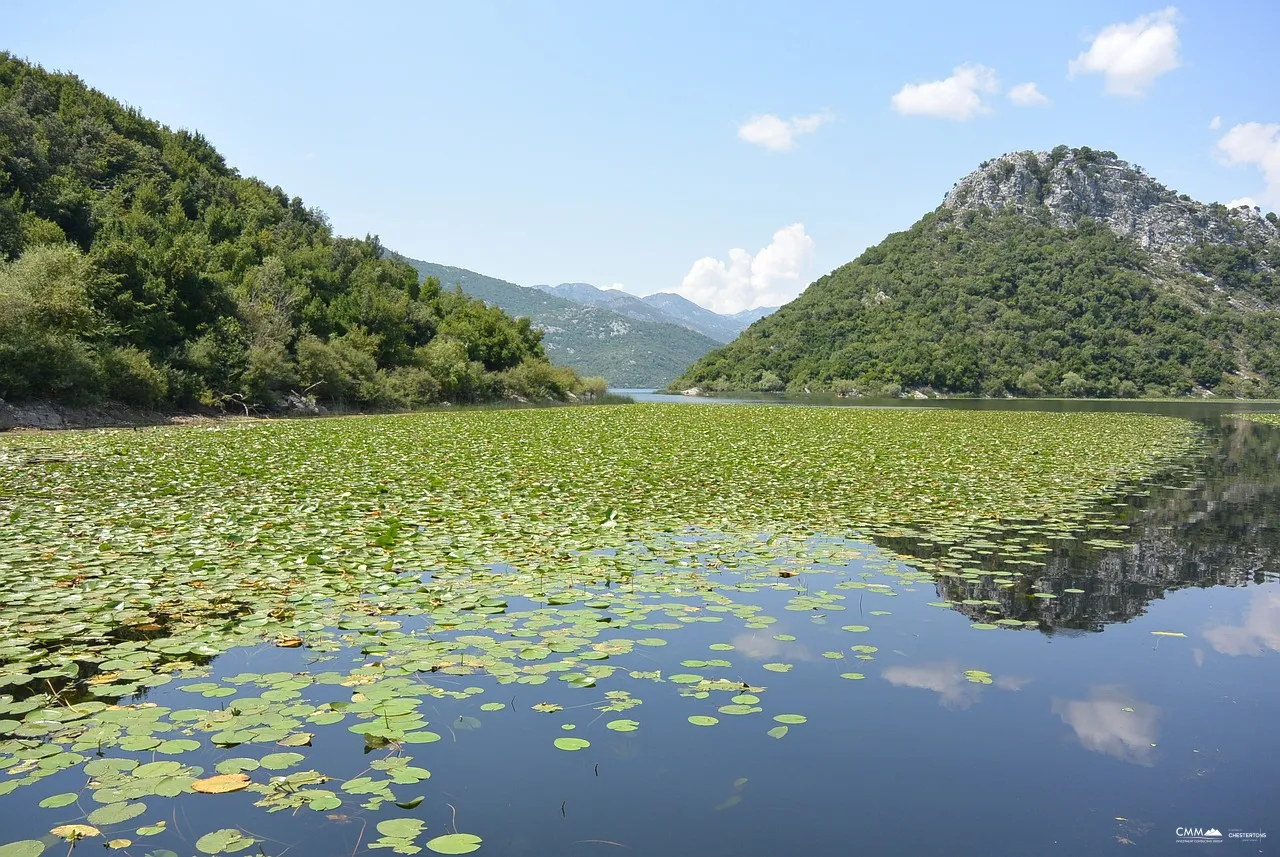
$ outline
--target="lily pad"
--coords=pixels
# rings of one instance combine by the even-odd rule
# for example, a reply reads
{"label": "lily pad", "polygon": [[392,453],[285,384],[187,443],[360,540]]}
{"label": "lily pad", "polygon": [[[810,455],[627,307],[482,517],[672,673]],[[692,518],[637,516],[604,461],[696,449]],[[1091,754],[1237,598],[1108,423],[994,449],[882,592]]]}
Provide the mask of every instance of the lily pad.
{"label": "lily pad", "polygon": [[121,802],[105,805],[89,813],[87,820],[94,825],[110,825],[120,823],[132,819],[146,812],[146,805],[142,803],[125,803]]}
{"label": "lily pad", "polygon": [[98,836],[102,833],[97,827],[87,824],[74,823],[62,825],[55,827],[50,830],[51,834],[72,842],[80,839]]}
{"label": "lily pad", "polygon": [[198,779],[191,783],[192,790],[199,793],[210,794],[221,794],[235,792],[247,788],[251,781],[247,775],[240,773],[227,773],[203,779]]}
{"label": "lily pad", "polygon": [[428,849],[439,854],[456,855],[470,853],[479,849],[483,840],[479,837],[472,834],[455,833],[444,835],[428,840],[425,844]]}
{"label": "lily pad", "polygon": [[573,737],[561,737],[554,740],[554,746],[561,750],[568,751],[576,751],[584,749],[590,746],[590,742],[585,739]]}
{"label": "lily pad", "polygon": [[45,844],[39,840],[33,840],[27,839],[0,845],[0,857],[39,857],[45,850]]}
{"label": "lily pad", "polygon": [[627,719],[618,719],[610,721],[606,724],[606,728],[618,732],[629,732],[636,731],[639,725],[638,721]]}
{"label": "lily pad", "polygon": [[205,854],[215,855],[225,853],[233,853],[245,850],[253,846],[258,840],[246,835],[238,829],[221,829],[203,835],[196,841],[195,846],[197,850]]}

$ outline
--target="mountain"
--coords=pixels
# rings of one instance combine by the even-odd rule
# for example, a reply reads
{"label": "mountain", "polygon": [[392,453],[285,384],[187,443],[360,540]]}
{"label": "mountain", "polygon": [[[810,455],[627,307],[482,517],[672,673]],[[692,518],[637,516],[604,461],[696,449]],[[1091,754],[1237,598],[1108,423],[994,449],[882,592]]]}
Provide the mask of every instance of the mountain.
{"label": "mountain", "polygon": [[1250,397],[1280,396],[1280,225],[1275,214],[1196,202],[1167,188],[1110,152],[1061,146],[1050,152],[1015,152],[987,162],[955,185],[938,209],[809,286],[801,296],[690,367],[672,388],[829,390],[852,395],[895,395],[906,389],[987,396],[1121,396],[1216,395]]}
{"label": "mountain", "polygon": [[583,385],[575,373],[548,363],[536,329],[478,301],[423,285],[413,267],[386,257],[376,237],[356,239],[335,236],[323,214],[277,187],[238,174],[200,134],[164,127],[66,74],[54,74],[0,52],[0,398],[88,402],[112,399],[143,406],[219,405],[249,411],[285,404],[314,411],[317,401],[404,408],[439,401],[480,401],[511,395],[563,398]]}
{"label": "mountain", "polygon": [[[535,285],[533,288],[579,304],[604,308],[633,320],[667,324],[677,324],[682,327],[694,329],[669,316],[659,308],[646,303],[643,299],[617,289],[602,289],[586,283],[564,283],[557,285]],[[721,343],[729,341],[732,337],[721,339],[710,337]]]}
{"label": "mountain", "polygon": [[646,296],[642,300],[651,305],[659,308],[671,318],[722,342],[729,342],[751,323],[776,311],[777,307],[763,307],[746,310],[733,314],[719,314],[705,308],[677,294],[660,292]]}
{"label": "mountain", "polygon": [[458,285],[464,293],[513,315],[529,318],[542,335],[542,344],[551,359],[587,375],[603,377],[614,387],[663,387],[681,370],[720,343],[677,324],[629,317],[602,306],[584,304],[536,288],[524,287],[464,269],[399,257],[416,268],[423,277],[434,277],[447,289]]}
{"label": "mountain", "polygon": [[538,284],[536,288],[576,302],[607,308],[633,319],[677,324],[700,333],[721,343],[728,343],[752,322],[775,311],[777,307],[764,307],[743,311],[732,315],[716,313],[674,293],[658,293],[640,297],[615,289],[601,289],[586,283],[564,283],[555,286]]}

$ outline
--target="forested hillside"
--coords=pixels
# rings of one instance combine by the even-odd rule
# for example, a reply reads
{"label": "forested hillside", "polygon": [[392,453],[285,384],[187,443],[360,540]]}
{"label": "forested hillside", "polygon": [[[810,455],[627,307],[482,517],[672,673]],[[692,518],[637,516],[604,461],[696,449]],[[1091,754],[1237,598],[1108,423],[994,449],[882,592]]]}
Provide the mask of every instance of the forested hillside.
{"label": "forested hillside", "polygon": [[562,397],[582,382],[572,370],[551,367],[542,351],[540,331],[481,302],[421,280],[411,265],[388,258],[376,237],[337,238],[321,212],[258,179],[241,177],[200,134],[163,127],[67,74],[54,74],[0,52],[0,399],[114,400],[145,406],[224,405],[270,408],[299,392],[326,401],[383,407],[405,407],[439,401],[476,401],[514,395]]}
{"label": "forested hillside", "polygon": [[1199,394],[1257,397],[1280,396],[1280,244],[1275,216],[1199,203],[1171,192],[1110,153],[1060,148],[1051,153],[1016,153],[991,162],[961,182],[937,211],[812,284],[799,298],[747,329],[737,340],[700,360],[671,386],[723,390],[833,390],[844,394],[895,395],[912,388],[973,395],[1136,397]]}
{"label": "forested hillside", "polygon": [[458,285],[463,292],[516,316],[531,318],[535,328],[543,333],[543,345],[553,362],[569,366],[584,374],[603,377],[614,387],[660,387],[666,385],[691,363],[720,343],[679,324],[633,318],[605,307],[581,303],[532,287],[524,287],[465,269],[411,259],[405,259],[425,276],[437,278],[446,288]]}

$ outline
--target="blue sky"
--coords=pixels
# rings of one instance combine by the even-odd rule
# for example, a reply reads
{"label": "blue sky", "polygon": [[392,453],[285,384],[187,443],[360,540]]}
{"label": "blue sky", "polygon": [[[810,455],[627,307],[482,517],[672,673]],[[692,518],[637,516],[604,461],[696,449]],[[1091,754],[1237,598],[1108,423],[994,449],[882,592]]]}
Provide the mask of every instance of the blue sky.
{"label": "blue sky", "polygon": [[414,257],[465,267],[523,284],[582,281],[634,291],[679,290],[722,311],[778,301],[936,207],[952,184],[984,160],[1008,151],[1067,144],[1114,150],[1164,183],[1203,201],[1253,200],[1268,210],[1280,205],[1280,97],[1274,53],[1280,3],[1269,0],[1157,3],[1082,0],[1064,5],[1021,2],[933,3],[509,2],[289,4],[46,3],[9,4],[0,23],[0,47],[52,69],[65,70],[170,126],[199,129],[236,166],[326,211],[340,234],[378,233],[386,245]]}

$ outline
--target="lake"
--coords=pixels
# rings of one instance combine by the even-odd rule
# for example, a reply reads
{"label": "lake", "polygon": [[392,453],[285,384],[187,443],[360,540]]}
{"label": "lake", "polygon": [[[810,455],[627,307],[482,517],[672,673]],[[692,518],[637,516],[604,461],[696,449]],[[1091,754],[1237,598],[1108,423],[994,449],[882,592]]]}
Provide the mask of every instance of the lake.
{"label": "lake", "polygon": [[[1280,426],[1232,416],[1280,406],[1237,402],[895,402],[871,408],[798,408],[642,393],[656,403],[609,408],[469,412],[165,429],[0,436],[0,581],[7,589],[0,629],[0,857],[67,853],[75,824],[89,825],[72,849],[111,847],[135,855],[432,853],[705,855],[1273,853],[1280,826],[1274,763],[1280,751]],[[666,398],[735,407],[674,408]]]}

